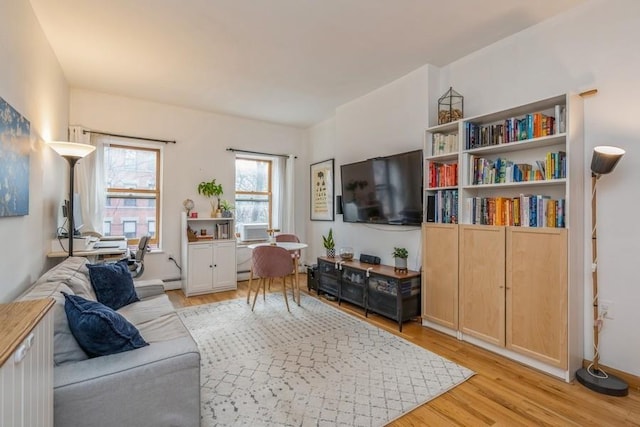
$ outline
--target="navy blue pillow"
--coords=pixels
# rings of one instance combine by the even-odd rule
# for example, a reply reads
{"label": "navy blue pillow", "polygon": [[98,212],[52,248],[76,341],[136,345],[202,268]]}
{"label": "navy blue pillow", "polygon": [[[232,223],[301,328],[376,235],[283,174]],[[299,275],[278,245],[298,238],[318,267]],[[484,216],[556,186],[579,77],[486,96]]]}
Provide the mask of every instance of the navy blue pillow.
{"label": "navy blue pillow", "polygon": [[129,271],[126,258],[116,263],[92,264],[88,265],[90,280],[98,301],[107,306],[115,310],[139,300],[134,286],[133,279]]}
{"label": "navy blue pillow", "polygon": [[78,342],[81,348],[86,352],[89,357],[95,357],[123,352],[149,345],[141,336],[137,328],[128,321],[121,315],[99,302],[88,300],[76,295],[70,295],[63,292],[65,299],[65,310],[71,332]]}

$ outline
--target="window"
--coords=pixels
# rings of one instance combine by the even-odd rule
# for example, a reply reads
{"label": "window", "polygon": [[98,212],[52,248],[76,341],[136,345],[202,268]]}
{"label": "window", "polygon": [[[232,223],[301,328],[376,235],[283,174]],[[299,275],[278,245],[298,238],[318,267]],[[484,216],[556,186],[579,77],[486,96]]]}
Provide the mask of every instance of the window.
{"label": "window", "polygon": [[272,191],[272,161],[265,159],[242,157],[236,157],[236,193],[235,198],[236,220],[238,224],[255,223],[267,223],[271,229],[272,223],[273,208]]}
{"label": "window", "polygon": [[111,236],[111,219],[105,219],[103,223],[103,229],[102,234],[105,236]]}
{"label": "window", "polygon": [[[125,235],[129,240],[129,244],[134,245],[138,243],[138,239],[148,231],[152,234],[151,244],[158,245],[158,236],[156,226],[159,222],[159,212],[157,208],[160,197],[160,190],[158,186],[160,179],[160,149],[121,144],[117,145],[105,145],[104,152],[104,163],[106,190],[106,199],[103,223],[104,230],[108,230],[110,235]],[[150,229],[153,222],[153,230]]]}
{"label": "window", "polygon": [[123,235],[129,239],[136,238],[137,220],[135,219],[133,220],[124,220],[122,221],[123,229]]}

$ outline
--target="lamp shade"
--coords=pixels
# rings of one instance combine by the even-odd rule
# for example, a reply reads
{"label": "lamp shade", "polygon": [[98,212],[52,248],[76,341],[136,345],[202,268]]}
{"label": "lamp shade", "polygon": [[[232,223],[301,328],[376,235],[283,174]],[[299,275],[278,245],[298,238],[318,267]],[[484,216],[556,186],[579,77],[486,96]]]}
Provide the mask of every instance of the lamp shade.
{"label": "lamp shade", "polygon": [[625,153],[625,150],[617,147],[609,146],[598,146],[594,148],[591,163],[591,170],[594,174],[599,175],[607,174],[613,171],[619,161]]}
{"label": "lamp shade", "polygon": [[47,143],[49,146],[61,156],[66,158],[70,158],[79,159],[85,157],[94,151],[96,147],[91,145],[85,144],[68,142],[56,141],[52,141]]}

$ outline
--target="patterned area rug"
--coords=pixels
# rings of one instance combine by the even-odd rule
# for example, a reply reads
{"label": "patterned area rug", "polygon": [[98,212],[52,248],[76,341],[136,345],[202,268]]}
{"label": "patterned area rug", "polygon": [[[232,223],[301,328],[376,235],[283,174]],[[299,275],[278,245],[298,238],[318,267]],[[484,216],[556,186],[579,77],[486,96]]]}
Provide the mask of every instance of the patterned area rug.
{"label": "patterned area rug", "polygon": [[394,335],[360,320],[314,298],[303,294],[302,307],[290,302],[291,313],[287,312],[281,292],[273,292],[263,301],[260,295],[253,313],[244,298],[182,309],[179,314],[201,349],[201,377],[202,427],[239,425],[258,426],[382,426],[465,381],[473,372]]}

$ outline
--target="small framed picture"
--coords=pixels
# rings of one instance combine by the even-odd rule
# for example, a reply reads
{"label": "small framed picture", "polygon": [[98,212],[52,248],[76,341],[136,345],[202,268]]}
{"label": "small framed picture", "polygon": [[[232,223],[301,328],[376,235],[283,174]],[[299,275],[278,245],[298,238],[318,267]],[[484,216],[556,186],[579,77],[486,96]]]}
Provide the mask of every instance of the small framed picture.
{"label": "small framed picture", "polygon": [[317,221],[334,221],[334,159],[329,159],[318,163],[311,164],[310,169],[310,219]]}

